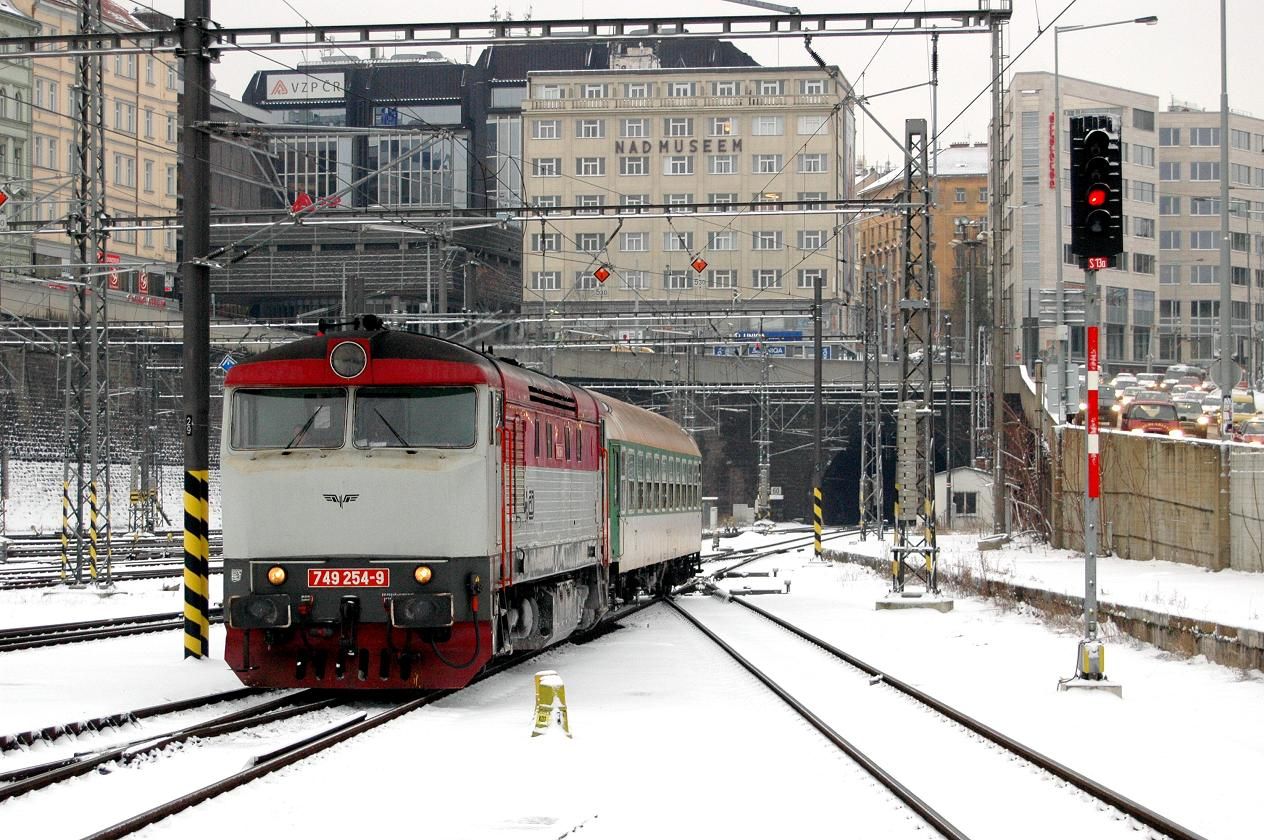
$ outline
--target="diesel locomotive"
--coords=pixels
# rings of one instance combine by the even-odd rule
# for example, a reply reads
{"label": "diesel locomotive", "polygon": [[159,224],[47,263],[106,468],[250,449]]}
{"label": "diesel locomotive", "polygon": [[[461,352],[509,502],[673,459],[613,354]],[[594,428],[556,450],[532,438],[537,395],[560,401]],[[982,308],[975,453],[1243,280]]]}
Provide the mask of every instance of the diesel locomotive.
{"label": "diesel locomotive", "polygon": [[386,329],[372,315],[339,330],[329,329],[252,357],[229,370],[225,382],[221,469],[226,660],[245,684],[254,686],[364,688],[448,688],[464,686],[494,657],[541,647],[596,625],[619,600],[663,591],[697,571],[701,534],[700,451],[686,431],[663,416],[440,338]]}

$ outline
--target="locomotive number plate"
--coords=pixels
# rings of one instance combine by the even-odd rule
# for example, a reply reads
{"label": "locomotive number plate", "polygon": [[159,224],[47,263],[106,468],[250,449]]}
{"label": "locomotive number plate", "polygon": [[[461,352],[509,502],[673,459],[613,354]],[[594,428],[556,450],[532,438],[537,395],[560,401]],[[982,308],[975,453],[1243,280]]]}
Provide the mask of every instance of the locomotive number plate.
{"label": "locomotive number plate", "polygon": [[307,573],[307,583],[309,587],[388,587],[390,582],[390,574],[389,569],[340,569],[308,568]]}

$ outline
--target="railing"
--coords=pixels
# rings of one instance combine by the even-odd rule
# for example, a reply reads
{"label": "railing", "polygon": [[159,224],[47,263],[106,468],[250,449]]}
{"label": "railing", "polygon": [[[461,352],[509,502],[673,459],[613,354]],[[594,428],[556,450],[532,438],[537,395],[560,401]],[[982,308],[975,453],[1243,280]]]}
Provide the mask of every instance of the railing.
{"label": "railing", "polygon": [[799,95],[763,95],[741,96],[622,98],[560,99],[526,99],[523,103],[523,111],[594,111],[731,109],[817,106],[832,107],[835,100],[826,94],[803,94]]}

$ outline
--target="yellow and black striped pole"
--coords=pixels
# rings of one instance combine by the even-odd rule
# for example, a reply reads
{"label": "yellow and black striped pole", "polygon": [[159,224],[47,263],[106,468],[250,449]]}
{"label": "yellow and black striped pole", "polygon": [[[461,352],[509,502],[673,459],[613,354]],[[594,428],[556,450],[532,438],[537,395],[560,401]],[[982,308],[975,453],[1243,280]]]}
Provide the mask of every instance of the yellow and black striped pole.
{"label": "yellow and black striped pole", "polygon": [[181,266],[183,347],[182,352],[184,407],[185,605],[184,656],[201,657],[209,655],[208,580],[210,345],[210,267],[220,252],[212,252],[210,237],[210,133],[204,129],[210,118],[210,53],[204,48],[208,38],[207,23],[210,18],[210,0],[185,0],[181,31],[185,93],[180,100],[182,201],[181,218],[184,249]]}
{"label": "yellow and black striped pole", "polygon": [[813,517],[814,539],[814,559],[819,562],[822,558],[822,536],[823,524],[822,501],[823,497],[821,488],[818,486],[814,486],[813,491]]}
{"label": "yellow and black striped pole", "polygon": [[89,482],[89,552],[90,562],[89,569],[90,575],[94,581],[98,578],[98,511],[97,488],[96,482]]}
{"label": "yellow and black striped pole", "polygon": [[209,512],[208,489],[208,470],[185,471],[184,488],[184,561],[184,657],[206,657],[209,652],[209,622],[208,613],[209,585],[208,581],[209,571],[208,520]]}
{"label": "yellow and black striped pole", "polygon": [[63,484],[62,509],[61,558],[61,580],[66,581],[69,562],[70,518],[70,498],[69,481],[64,479]]}

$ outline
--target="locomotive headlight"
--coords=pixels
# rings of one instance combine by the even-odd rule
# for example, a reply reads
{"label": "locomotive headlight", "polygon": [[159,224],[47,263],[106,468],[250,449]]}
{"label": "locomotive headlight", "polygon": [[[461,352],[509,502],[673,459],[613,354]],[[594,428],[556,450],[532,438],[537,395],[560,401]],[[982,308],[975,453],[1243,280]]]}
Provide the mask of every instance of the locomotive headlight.
{"label": "locomotive headlight", "polygon": [[363,372],[367,362],[367,357],[364,348],[359,344],[353,341],[344,341],[336,346],[330,354],[330,364],[335,373],[341,377],[350,379],[359,375]]}
{"label": "locomotive headlight", "polygon": [[432,578],[432,571],[430,567],[423,565],[419,565],[414,571],[414,578],[417,583],[423,585],[429,583]]}
{"label": "locomotive headlight", "polygon": [[267,579],[272,584],[278,586],[284,583],[287,578],[287,574],[283,567],[277,566],[272,566],[267,573]]}

